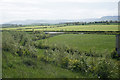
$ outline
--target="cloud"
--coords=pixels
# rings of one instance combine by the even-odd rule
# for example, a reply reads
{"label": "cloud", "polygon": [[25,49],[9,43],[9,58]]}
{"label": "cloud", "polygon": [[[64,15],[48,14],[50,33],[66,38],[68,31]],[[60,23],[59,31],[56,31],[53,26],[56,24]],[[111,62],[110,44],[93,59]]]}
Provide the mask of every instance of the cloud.
{"label": "cloud", "polygon": [[2,17],[2,22],[7,22],[15,20],[20,20],[33,19],[37,20],[38,19],[73,19],[90,18],[95,18],[105,16],[117,15],[117,4],[118,0],[1,0],[0,3],[0,14]]}

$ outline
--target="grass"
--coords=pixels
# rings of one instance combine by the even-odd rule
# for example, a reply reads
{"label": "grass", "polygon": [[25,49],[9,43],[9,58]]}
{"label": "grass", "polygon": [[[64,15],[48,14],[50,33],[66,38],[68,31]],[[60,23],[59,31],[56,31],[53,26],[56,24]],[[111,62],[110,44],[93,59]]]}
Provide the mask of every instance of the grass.
{"label": "grass", "polygon": [[103,52],[107,51],[111,52],[115,47],[115,35],[106,35],[90,34],[83,34],[85,35],[81,34],[62,34],[64,35],[55,36],[48,39],[42,40],[39,41],[43,43],[46,45],[51,47],[52,46],[56,47],[54,46],[62,47],[66,46],[68,47],[77,49],[81,51],[90,51],[91,48],[92,51]]}
{"label": "grass", "polygon": [[81,25],[79,26],[72,26],[58,27],[52,28],[40,29],[36,29],[34,30],[38,30],[51,31],[118,31],[118,26],[116,25],[83,25],[85,26]]}
{"label": "grass", "polygon": [[66,26],[62,27],[52,26],[38,26],[28,27],[24,27],[10,28],[4,28],[1,30],[15,30],[22,31],[20,30],[25,31],[32,31],[34,29],[36,31],[118,31],[118,25],[80,25],[78,26]]}
{"label": "grass", "polygon": [[[75,77],[80,78],[78,77],[83,78],[86,76],[79,73],[77,73],[61,68],[62,67],[58,67],[52,64],[48,64],[47,62],[47,64],[43,62],[38,59],[36,60],[37,59],[25,58],[27,57],[22,58],[18,56],[15,56],[8,52],[5,52],[4,56],[3,54],[3,75],[2,73],[3,78],[77,78]],[[32,61],[35,63],[31,66],[27,65],[24,63],[22,62],[25,61]]]}
{"label": "grass", "polygon": [[[98,78],[99,76],[104,77],[109,77],[116,78],[119,76],[118,72],[118,68],[117,61],[111,58],[111,53],[110,53],[115,47],[115,35],[85,34],[64,34],[52,37],[44,37],[46,34],[43,33],[25,34],[25,32],[4,32],[3,42],[2,43],[4,47],[3,48],[2,61],[2,65],[3,71],[2,69],[3,75],[2,73],[3,78],[91,78]],[[85,54],[84,52],[78,52],[81,51],[90,51],[90,49],[93,51],[99,52],[97,54],[93,52]],[[100,53],[104,54],[103,56],[99,55]],[[36,39],[37,35],[40,39]],[[88,55],[91,54],[93,55]]]}

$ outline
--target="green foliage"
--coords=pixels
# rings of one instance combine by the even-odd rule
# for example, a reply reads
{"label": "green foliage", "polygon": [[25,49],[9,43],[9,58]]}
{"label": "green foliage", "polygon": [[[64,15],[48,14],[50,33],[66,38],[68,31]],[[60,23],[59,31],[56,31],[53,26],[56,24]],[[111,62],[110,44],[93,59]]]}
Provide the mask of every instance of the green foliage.
{"label": "green foliage", "polygon": [[[23,56],[27,56],[36,57],[35,53],[36,55],[36,52],[35,43],[32,41],[36,40],[36,36],[39,37],[39,39],[46,38],[45,34],[42,32],[34,32],[33,34],[29,34],[24,32],[8,31],[4,31],[3,33],[2,40],[3,41],[2,44],[3,45],[2,48],[4,51],[8,51],[16,55]],[[38,36],[36,35],[40,34],[40,36]]]}
{"label": "green foliage", "polygon": [[29,66],[36,67],[37,65],[37,64],[34,60],[28,59],[24,60],[23,59],[23,63],[27,66]]}
{"label": "green foliage", "polygon": [[[81,54],[78,54],[78,52],[76,52],[75,53],[73,49],[72,53],[73,51],[74,53],[75,54],[70,54],[69,50],[67,53],[66,48],[63,49],[59,48],[53,48],[55,49],[51,48],[53,49],[46,50],[43,57],[41,57],[42,61],[49,63],[53,63],[54,64],[62,67],[63,68],[70,70],[74,72],[79,72],[87,75],[90,74],[91,74],[97,78],[109,78],[114,76],[118,77],[118,74],[120,73],[117,72],[116,71],[118,67],[118,66],[115,65],[117,64],[111,64],[115,62],[111,61],[111,58],[105,59],[103,59],[107,56],[98,57],[100,56],[95,57],[97,56],[86,56],[86,54],[83,54],[81,51]],[[93,59],[89,59],[89,57],[93,57]],[[116,72],[116,73],[115,75],[114,72]],[[115,68],[116,66],[116,70]]]}
{"label": "green foliage", "polygon": [[3,77],[8,78],[14,78],[18,77],[23,78],[65,78],[80,78],[84,77],[89,78],[87,77],[98,78],[118,78],[119,76],[119,71],[118,73],[119,65],[119,60],[114,60],[111,58],[116,58],[116,53],[114,50],[111,54],[109,53],[114,46],[113,45],[115,40],[114,39],[115,36],[111,35],[90,35],[84,34],[86,35],[80,35],[72,34],[55,36],[48,39],[49,35],[44,34],[44,32],[35,32],[29,33],[25,32],[3,31],[3,43],[2,41],[3,47],[2,46],[3,52]]}
{"label": "green foliage", "polygon": [[110,64],[110,62],[109,62],[104,59],[103,60],[99,60],[98,65],[97,63],[96,70],[95,71],[99,79],[100,78],[110,78],[111,73],[112,69],[111,71],[112,67]]}
{"label": "green foliage", "polygon": [[70,64],[69,62],[70,66],[69,69],[73,70],[71,71],[79,72],[83,73],[86,72],[87,68],[86,60],[85,62],[84,59],[79,60],[75,59],[77,60],[70,60]]}
{"label": "green foliage", "polygon": [[33,31],[33,36],[34,34],[33,39],[34,41],[47,38],[49,37],[49,34],[45,34],[44,32],[40,31]]}
{"label": "green foliage", "polygon": [[111,53],[111,57],[114,59],[119,59],[119,56],[116,50],[114,49]]}
{"label": "green foliage", "polygon": [[66,57],[61,59],[63,60],[62,61],[61,66],[64,68],[68,68],[69,63],[69,59]]}
{"label": "green foliage", "polygon": [[[15,44],[13,37],[12,39],[12,35],[7,32],[4,34],[3,32],[2,41],[2,49],[6,51],[9,51],[13,53],[16,46],[17,45],[13,45]],[[6,34],[6,35],[5,36],[5,34]]]}
{"label": "green foliage", "polygon": [[41,60],[35,58],[25,57],[15,56],[8,52],[3,52],[4,56],[3,57],[3,64],[2,66],[3,70],[2,77],[5,78],[76,78],[76,76],[80,77],[81,78],[87,77],[86,76],[78,73],[74,73],[65,69],[63,69],[52,64],[47,64],[42,61],[39,61]]}

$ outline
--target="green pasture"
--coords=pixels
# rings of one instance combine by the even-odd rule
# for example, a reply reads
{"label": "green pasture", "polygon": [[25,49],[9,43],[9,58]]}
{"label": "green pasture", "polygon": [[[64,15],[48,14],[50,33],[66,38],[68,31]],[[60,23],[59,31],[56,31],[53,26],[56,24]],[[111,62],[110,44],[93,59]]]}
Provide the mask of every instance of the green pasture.
{"label": "green pasture", "polygon": [[60,47],[67,47],[75,49],[78,49],[80,51],[90,51],[90,50],[98,52],[106,52],[104,51],[109,52],[111,52],[115,47],[115,39],[116,41],[115,35],[106,35],[90,34],[62,34],[64,35],[55,36],[48,39],[42,40],[40,40],[41,43],[48,46],[53,47],[57,47],[55,46]]}

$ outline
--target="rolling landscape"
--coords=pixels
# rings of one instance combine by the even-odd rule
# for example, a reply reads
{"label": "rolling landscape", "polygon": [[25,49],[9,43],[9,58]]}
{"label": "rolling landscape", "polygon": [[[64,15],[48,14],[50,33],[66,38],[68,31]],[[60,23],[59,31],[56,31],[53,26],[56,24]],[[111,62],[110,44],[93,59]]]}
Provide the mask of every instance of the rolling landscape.
{"label": "rolling landscape", "polygon": [[0,58],[0,78],[7,79],[36,79],[86,79],[115,79],[120,79],[120,34],[119,25],[120,21],[119,20],[118,9],[119,5],[117,0],[89,0],[31,0],[0,0],[0,18],[1,16],[0,25]]}
{"label": "rolling landscape", "polygon": [[118,22],[116,21],[108,22],[110,21],[104,21],[102,22],[80,23],[75,24],[76,22],[63,23],[59,24],[53,24],[45,25],[47,24],[37,25],[25,25],[10,26],[5,27],[1,28],[2,32],[2,54],[3,62],[2,66],[3,70],[2,73],[3,78],[56,78],[119,78],[119,66],[120,60],[116,51],[116,34],[119,34],[118,27]]}

